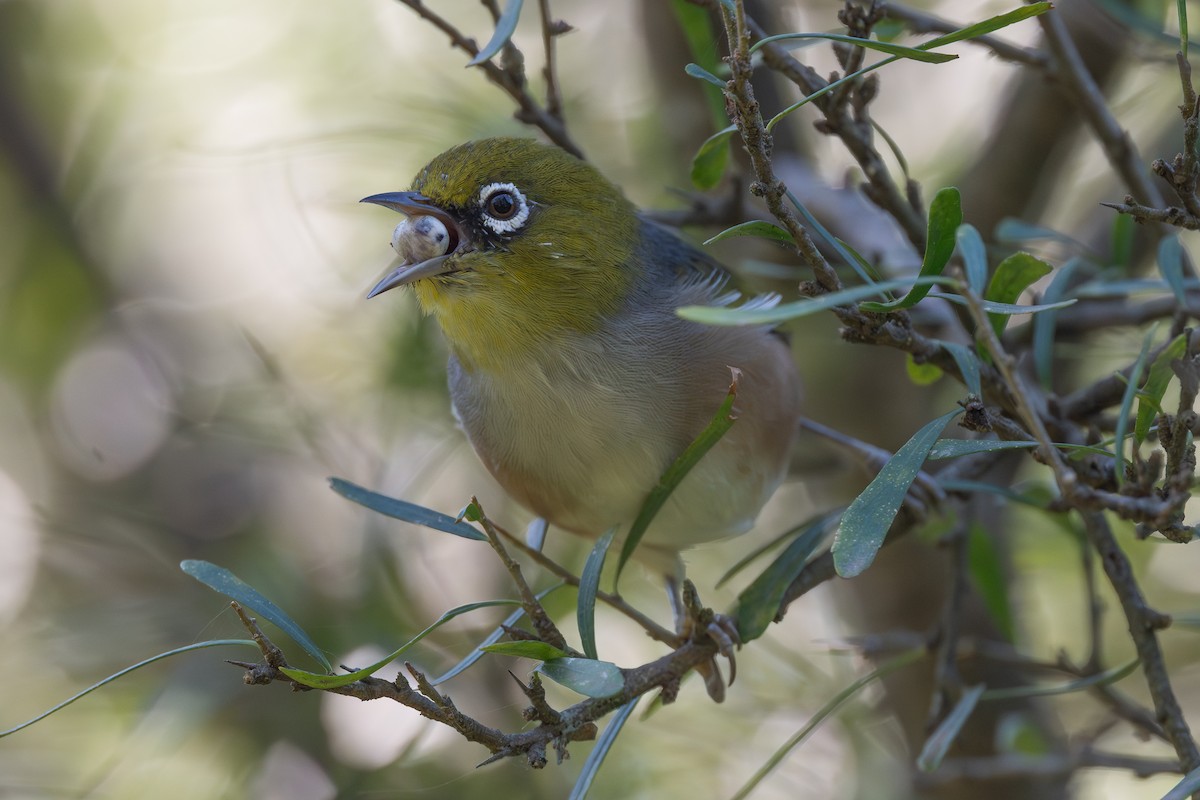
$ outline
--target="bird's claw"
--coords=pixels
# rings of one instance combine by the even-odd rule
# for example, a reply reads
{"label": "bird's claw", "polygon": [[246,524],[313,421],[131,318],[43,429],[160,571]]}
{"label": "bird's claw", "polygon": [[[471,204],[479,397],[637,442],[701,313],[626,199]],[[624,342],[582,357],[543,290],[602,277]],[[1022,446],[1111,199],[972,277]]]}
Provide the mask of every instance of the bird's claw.
{"label": "bird's claw", "polygon": [[[688,640],[707,638],[716,644],[720,654],[728,659],[730,665],[728,685],[732,685],[736,677],[736,664],[735,651],[740,648],[742,642],[734,619],[704,606],[701,602],[694,584],[689,580],[684,580],[682,587],[682,608],[677,608],[676,629],[681,638]],[[717,703],[724,701],[726,684],[722,677],[715,658],[698,666],[697,671],[704,677],[707,693]]]}

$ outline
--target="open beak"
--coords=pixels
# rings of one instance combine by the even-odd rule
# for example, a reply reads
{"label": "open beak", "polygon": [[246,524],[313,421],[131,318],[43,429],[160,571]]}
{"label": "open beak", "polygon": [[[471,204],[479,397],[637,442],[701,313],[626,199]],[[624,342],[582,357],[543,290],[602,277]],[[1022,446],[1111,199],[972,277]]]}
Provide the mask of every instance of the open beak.
{"label": "open beak", "polygon": [[392,245],[400,255],[389,267],[389,271],[367,294],[368,299],[396,287],[409,284],[450,271],[451,267],[446,263],[457,247],[461,237],[457,222],[444,210],[433,204],[430,199],[416,192],[391,192],[369,196],[360,201],[385,206],[408,216],[409,220],[398,229]]}

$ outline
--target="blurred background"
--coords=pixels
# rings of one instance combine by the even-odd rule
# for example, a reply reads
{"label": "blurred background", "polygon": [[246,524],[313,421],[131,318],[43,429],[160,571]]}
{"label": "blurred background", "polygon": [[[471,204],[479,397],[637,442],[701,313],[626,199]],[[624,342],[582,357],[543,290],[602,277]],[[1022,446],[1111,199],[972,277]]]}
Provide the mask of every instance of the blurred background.
{"label": "blurred background", "polygon": [[[0,4],[0,635],[0,729],[15,725],[126,665],[189,642],[245,635],[223,599],[178,571],[179,560],[199,557],[230,568],[285,609],[340,663],[363,665],[398,646],[454,605],[512,594],[487,547],[379,518],[328,491],[331,474],[452,514],[477,494],[491,517],[520,530],[529,516],[505,500],[453,426],[444,385],[445,347],[405,294],[363,299],[388,262],[394,213],[356,201],[369,194],[403,189],[428,158],[470,137],[531,133],[511,118],[512,104],[412,11],[390,0],[165,3],[148,0],[9,0]],[[15,798],[564,798],[591,745],[576,744],[571,761],[536,773],[515,762],[474,769],[488,754],[399,706],[247,686],[223,658],[254,658],[250,650],[205,650],[145,668],[0,744],[0,796]],[[793,606],[785,621],[739,656],[739,679],[724,707],[711,704],[696,681],[686,684],[678,704],[625,729],[591,796],[603,798],[721,797],[733,793],[773,749],[866,667],[832,646],[855,630],[920,629],[938,614],[933,581],[909,592],[888,582],[889,564],[941,564],[936,548],[914,541],[852,586],[823,587]],[[987,234],[1003,215],[1024,216],[1103,247],[1112,216],[1096,204],[1124,197],[1101,155],[1045,83],[964,44],[958,61],[941,67],[901,63],[886,71],[875,115],[899,143],[927,195],[951,182],[963,187],[967,218]],[[592,160],[644,208],[684,208],[692,153],[714,128],[668,3],[559,1],[553,10],[577,29],[559,41],[569,128]],[[796,349],[814,418],[890,449],[960,396],[955,385],[913,386],[899,355],[845,345],[828,318],[796,326]],[[765,798],[905,798],[911,752],[882,695],[871,690],[795,752],[755,796]],[[1130,25],[1118,3],[1059,3],[1091,38],[1086,52],[1147,161],[1178,149],[1178,85],[1170,42]],[[1082,646],[1083,593],[1075,542],[1033,514],[1012,520],[1012,594],[1022,650],[1047,657]],[[856,494],[866,476],[812,442],[752,535],[692,552],[688,567],[709,604],[726,608],[742,583],[713,590],[717,576],[748,547]],[[778,130],[781,165],[831,224],[875,237],[859,248],[893,267],[915,262],[889,228],[838,191],[856,180],[849,158],[798,114]],[[519,729],[522,704],[505,669],[527,678],[530,663],[490,658],[447,687],[461,709],[505,730]],[[1200,552],[1130,544],[1153,603],[1166,612],[1196,611]],[[433,674],[458,661],[505,613],[465,616],[422,644],[412,659]],[[600,656],[633,667],[663,652],[622,619],[601,615]],[[1071,784],[1080,798],[1158,797],[1175,781],[1086,773]],[[764,10],[778,30],[835,30],[839,3],[812,0]],[[1196,635],[1172,630],[1165,640],[1186,708],[1200,699]],[[1073,354],[1080,376],[1102,374],[1136,355],[1137,337],[1110,336]],[[1102,710],[1074,695],[1040,710],[1057,730],[1096,724]],[[491,35],[492,19],[478,2],[431,3],[480,43]],[[1009,2],[919,2],[914,5],[968,23],[1010,9]],[[516,36],[539,94],[541,44],[532,3]],[[626,587],[632,600],[665,623],[670,615],[655,581],[637,574]],[[1103,743],[1149,757],[1168,753],[1117,726]],[[1108,614],[1112,664],[1130,657],[1119,613]],[[586,546],[557,535],[548,549],[578,569]],[[719,252],[729,263],[779,255],[740,245]],[[825,46],[799,54],[825,72],[838,67]],[[772,110],[796,98],[766,82],[759,93]],[[794,297],[794,278],[765,280],[750,283]],[[1004,36],[1034,44],[1037,25],[1026,22]],[[572,598],[563,592],[554,609],[569,622]],[[1165,1],[1140,9],[1161,24]],[[878,619],[878,606],[913,617]],[[1144,700],[1139,677],[1122,686]]]}

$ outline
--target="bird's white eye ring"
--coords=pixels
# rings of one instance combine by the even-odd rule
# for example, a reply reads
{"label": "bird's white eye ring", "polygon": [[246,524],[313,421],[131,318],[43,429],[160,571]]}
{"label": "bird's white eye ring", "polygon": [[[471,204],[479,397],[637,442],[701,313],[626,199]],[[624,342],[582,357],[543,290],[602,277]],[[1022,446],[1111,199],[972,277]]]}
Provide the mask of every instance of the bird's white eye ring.
{"label": "bird's white eye ring", "polygon": [[521,228],[529,217],[529,204],[523,194],[513,183],[489,183],[482,188],[479,197],[479,204],[483,211],[483,223],[496,234],[510,234]]}

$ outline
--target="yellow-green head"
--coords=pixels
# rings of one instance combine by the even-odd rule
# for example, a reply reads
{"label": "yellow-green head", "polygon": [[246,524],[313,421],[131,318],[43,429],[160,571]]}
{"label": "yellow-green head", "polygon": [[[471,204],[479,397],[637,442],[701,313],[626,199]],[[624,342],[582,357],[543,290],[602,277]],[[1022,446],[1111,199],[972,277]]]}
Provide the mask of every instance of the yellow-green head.
{"label": "yellow-green head", "polygon": [[401,261],[372,291],[371,296],[399,285],[411,285],[423,309],[436,317],[465,368],[496,368],[512,362],[514,355],[552,339],[559,332],[589,332],[622,303],[634,280],[631,263],[638,242],[639,224],[633,205],[593,167],[557,148],[524,138],[494,138],[465,143],[441,154],[420,171],[408,192],[375,195],[364,200],[387,206],[408,215],[392,239]]}

